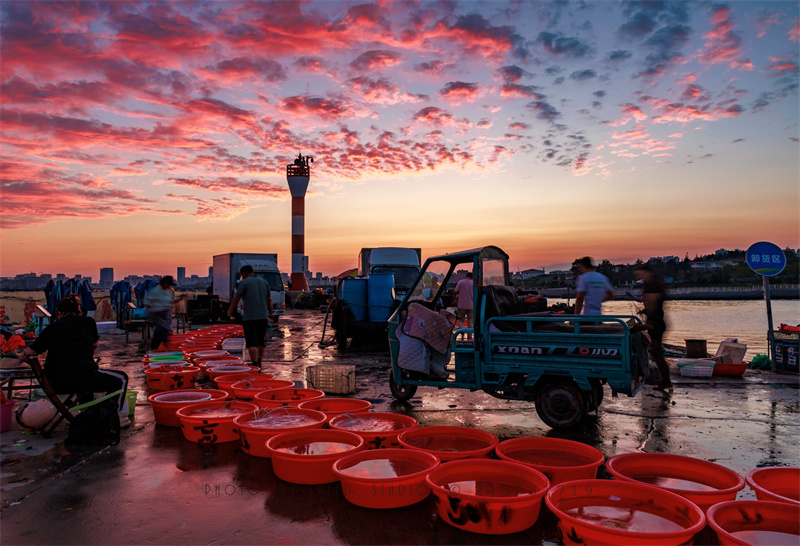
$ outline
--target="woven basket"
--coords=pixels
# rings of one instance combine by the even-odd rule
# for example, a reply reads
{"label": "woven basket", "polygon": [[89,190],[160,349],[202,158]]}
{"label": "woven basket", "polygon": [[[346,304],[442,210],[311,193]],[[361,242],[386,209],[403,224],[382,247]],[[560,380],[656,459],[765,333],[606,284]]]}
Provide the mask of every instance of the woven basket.
{"label": "woven basket", "polygon": [[354,393],[356,389],[355,380],[355,365],[350,365],[326,364],[324,365],[314,365],[306,368],[306,380],[309,387],[321,390],[327,393],[342,394]]}

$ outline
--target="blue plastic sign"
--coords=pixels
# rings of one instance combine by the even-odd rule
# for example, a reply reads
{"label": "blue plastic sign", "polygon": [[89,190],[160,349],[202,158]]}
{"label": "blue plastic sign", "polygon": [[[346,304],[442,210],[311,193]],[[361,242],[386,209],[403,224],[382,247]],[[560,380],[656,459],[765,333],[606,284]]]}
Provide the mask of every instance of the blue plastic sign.
{"label": "blue plastic sign", "polygon": [[747,262],[750,268],[756,273],[763,276],[775,276],[782,272],[786,265],[786,258],[784,252],[775,244],[768,242],[758,242],[750,246],[746,253]]}

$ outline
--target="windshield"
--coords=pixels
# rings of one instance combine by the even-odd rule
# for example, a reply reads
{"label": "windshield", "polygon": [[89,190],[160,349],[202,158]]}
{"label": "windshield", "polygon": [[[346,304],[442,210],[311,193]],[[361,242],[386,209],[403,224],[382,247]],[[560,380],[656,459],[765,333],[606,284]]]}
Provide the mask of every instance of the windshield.
{"label": "windshield", "polygon": [[380,273],[384,274],[389,273],[394,274],[395,286],[408,287],[412,284],[419,272],[418,268],[411,266],[374,266],[371,271],[373,273]]}
{"label": "windshield", "polygon": [[283,291],[283,283],[279,272],[257,272],[256,275],[261,278],[268,282],[271,291]]}
{"label": "windshield", "polygon": [[431,303],[436,301],[440,297],[443,290],[442,285],[448,282],[451,272],[451,263],[442,260],[430,263],[418,283],[413,287],[409,301],[423,301]]}

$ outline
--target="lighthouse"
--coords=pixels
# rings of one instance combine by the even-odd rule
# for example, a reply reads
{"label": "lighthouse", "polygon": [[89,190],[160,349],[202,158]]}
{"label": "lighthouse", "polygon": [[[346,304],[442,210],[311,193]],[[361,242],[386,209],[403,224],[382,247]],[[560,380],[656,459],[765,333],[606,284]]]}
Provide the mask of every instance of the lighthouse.
{"label": "lighthouse", "polygon": [[297,157],[292,164],[287,165],[287,180],[292,198],[291,227],[292,266],[290,279],[293,291],[309,291],[306,275],[306,262],[304,252],[304,226],[305,196],[310,178],[310,163],[313,163],[313,158],[308,156],[304,157],[299,153]]}

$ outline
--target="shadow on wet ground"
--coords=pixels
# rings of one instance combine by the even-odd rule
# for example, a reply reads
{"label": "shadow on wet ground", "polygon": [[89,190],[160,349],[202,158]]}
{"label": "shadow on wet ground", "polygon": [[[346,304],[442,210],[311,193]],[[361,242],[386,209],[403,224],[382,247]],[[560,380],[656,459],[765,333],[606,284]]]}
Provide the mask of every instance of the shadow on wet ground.
{"label": "shadow on wet ground", "polygon": [[[472,534],[455,529],[438,518],[432,497],[414,506],[393,510],[373,510],[356,507],[345,500],[338,484],[298,487],[275,478],[270,461],[245,455],[237,443],[199,445],[185,441],[180,430],[155,425],[147,396],[138,344],[124,344],[124,336],[104,335],[99,348],[104,362],[130,373],[132,387],[140,390],[134,425],[124,431],[120,445],[103,449],[66,450],[62,444],[67,432],[62,428],[49,440],[14,428],[0,439],[2,470],[2,528],[0,535],[3,544],[196,544],[200,543],[513,544],[559,543],[560,538],[554,516],[545,508],[536,524],[522,533],[498,536]],[[737,380],[702,380],[673,377],[677,389],[671,397],[647,388],[634,398],[611,398],[609,393],[597,414],[591,414],[581,428],[568,431],[551,430],[539,421],[531,403],[499,400],[479,392],[422,388],[409,403],[394,402],[388,390],[389,357],[382,353],[340,353],[333,347],[319,347],[324,315],[307,310],[288,313],[272,336],[263,368],[278,378],[303,381],[307,365],[335,362],[353,364],[357,369],[357,397],[371,400],[375,410],[411,414],[423,425],[462,425],[483,429],[503,439],[524,436],[544,436],[576,440],[599,448],[607,457],[635,451],[677,453],[716,462],[743,474],[754,467],[775,465],[800,466],[800,454],[796,448],[800,404],[797,377],[755,372]],[[696,544],[714,544],[717,537],[708,529],[696,537]],[[738,498],[755,498],[747,487]]]}

